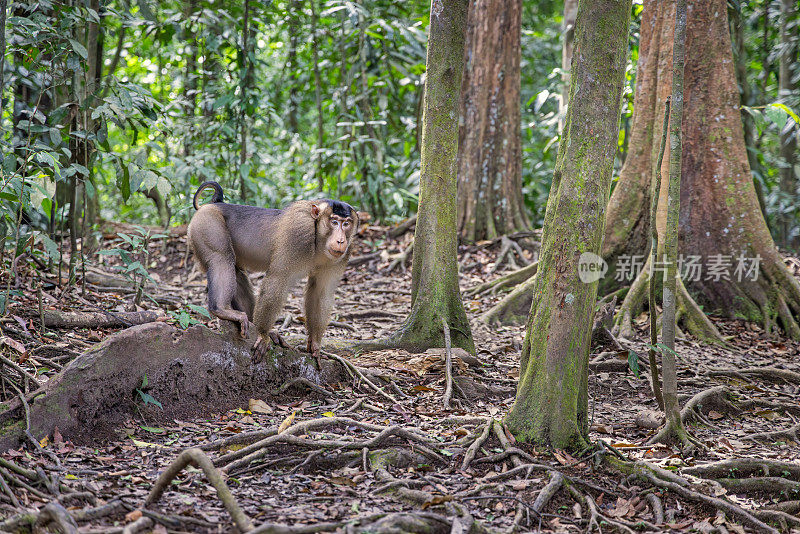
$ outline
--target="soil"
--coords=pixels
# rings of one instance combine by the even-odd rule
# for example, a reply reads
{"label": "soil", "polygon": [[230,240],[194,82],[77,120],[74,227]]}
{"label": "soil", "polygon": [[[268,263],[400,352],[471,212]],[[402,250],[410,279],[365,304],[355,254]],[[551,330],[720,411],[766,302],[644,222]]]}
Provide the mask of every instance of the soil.
{"label": "soil", "polygon": [[[781,507],[790,517],[773,516],[772,527],[788,532],[800,510],[800,445],[797,431],[781,436],[763,433],[795,429],[800,421],[800,376],[778,371],[752,372],[761,368],[800,372],[800,345],[783,338],[769,338],[757,324],[711,318],[729,344],[720,347],[682,338],[677,344],[681,401],[718,385],[727,388],[723,396],[703,403],[687,418],[689,431],[707,448],[690,451],[646,442],[656,433],[660,418],[644,368],[635,371],[625,364],[630,350],[645,355],[647,315],[635,319],[636,340],[621,340],[623,352],[605,341],[593,349],[590,379],[590,438],[596,446],[579,454],[518,444],[492,421],[500,421],[513,402],[524,328],[520,325],[487,327],[478,318],[504,294],[464,299],[477,349],[477,360],[457,352],[453,359],[454,407],[445,411],[442,399],[446,384],[444,350],[413,354],[398,350],[367,351],[343,356],[352,365],[340,379],[313,384],[287,380],[283,391],[253,391],[250,400],[230,394],[241,405],[208,410],[203,416],[165,418],[141,398],[133,416],[115,423],[117,434],[98,434],[92,445],[79,445],[56,429],[36,445],[32,440],[0,453],[0,486],[11,485],[0,493],[0,528],[27,530],[48,502],[59,501],[84,532],[152,531],[157,532],[236,532],[230,511],[201,470],[189,467],[167,483],[165,494],[145,508],[144,503],[160,474],[185,448],[202,447],[222,473],[236,503],[254,526],[269,525],[273,532],[463,532],[538,531],[581,532],[597,528],[625,531],[767,531],[733,511],[631,475],[605,459],[644,461],[684,480],[692,492],[721,499],[749,512]],[[52,380],[60,367],[122,328],[40,329],[38,288],[43,288],[42,309],[70,311],[160,309],[180,329],[188,317],[219,330],[217,323],[186,307],[205,304],[205,281],[186,261],[185,236],[174,233],[150,244],[154,283],[137,309],[130,290],[85,284],[65,286],[24,266],[7,316],[2,319],[2,354],[36,378],[36,385],[5,365],[0,399],[9,407],[17,397],[11,383],[28,393]],[[326,334],[328,361],[344,341],[385,339],[402,324],[410,307],[410,270],[392,259],[410,244],[411,234],[387,239],[385,227],[367,227],[353,256],[372,257],[347,271],[337,293],[333,322]],[[797,467],[776,472],[787,484],[766,481],[756,488],[729,487],[739,468],[703,480],[687,473],[694,467],[734,459],[756,459],[768,467],[781,460]],[[509,272],[492,268],[502,243],[498,240],[460,248],[462,291]],[[301,286],[291,293],[280,332],[298,346],[304,343]],[[546,500],[544,488],[560,474],[568,481]],[[109,231],[101,246],[108,249],[122,243]],[[97,268],[113,275],[114,262],[102,255],[107,264]],[[656,515],[655,502],[663,504],[663,520]],[[0,284],[6,288],[9,273],[1,273]],[[739,480],[759,479],[758,473],[744,475]]]}

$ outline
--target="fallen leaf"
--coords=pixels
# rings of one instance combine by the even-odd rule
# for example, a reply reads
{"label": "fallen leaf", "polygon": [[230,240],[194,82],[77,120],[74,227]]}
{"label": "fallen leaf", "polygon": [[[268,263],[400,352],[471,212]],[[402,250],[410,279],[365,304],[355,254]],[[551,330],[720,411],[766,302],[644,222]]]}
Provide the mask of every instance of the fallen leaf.
{"label": "fallen leaf", "polygon": [[294,421],[297,411],[293,411],[281,424],[278,429],[278,434],[283,433],[286,429],[290,427]]}
{"label": "fallen leaf", "polygon": [[712,410],[708,412],[708,417],[713,420],[718,420],[724,418],[723,414],[713,410]]}
{"label": "fallen leaf", "polygon": [[137,509],[137,510],[132,511],[125,515],[125,518],[126,522],[133,522],[139,519],[143,516],[142,511]]}
{"label": "fallen leaf", "polygon": [[249,411],[254,413],[271,414],[274,412],[274,409],[263,400],[255,399],[249,399]]}

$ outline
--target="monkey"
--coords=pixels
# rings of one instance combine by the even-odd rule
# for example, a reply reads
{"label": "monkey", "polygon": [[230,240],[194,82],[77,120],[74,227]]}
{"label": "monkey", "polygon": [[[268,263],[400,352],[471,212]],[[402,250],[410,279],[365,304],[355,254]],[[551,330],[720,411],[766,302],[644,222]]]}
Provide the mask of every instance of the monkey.
{"label": "monkey", "polygon": [[[251,320],[259,333],[254,348],[254,360],[259,361],[274,342],[282,346],[286,344],[273,328],[278,313],[282,310],[290,290],[301,278],[308,277],[303,300],[308,338],[306,348],[319,362],[322,338],[328,324],[335,292],[349,259],[353,237],[359,223],[357,211],[347,203],[329,199],[296,201],[282,210],[224,203],[223,189],[217,182],[207,181],[200,185],[193,198],[193,205],[196,211],[188,227],[188,240],[200,269],[207,274],[208,311],[219,318],[239,323],[241,337],[247,338]],[[265,272],[256,300],[247,272]],[[198,207],[199,194],[209,188],[215,190],[210,202]]]}

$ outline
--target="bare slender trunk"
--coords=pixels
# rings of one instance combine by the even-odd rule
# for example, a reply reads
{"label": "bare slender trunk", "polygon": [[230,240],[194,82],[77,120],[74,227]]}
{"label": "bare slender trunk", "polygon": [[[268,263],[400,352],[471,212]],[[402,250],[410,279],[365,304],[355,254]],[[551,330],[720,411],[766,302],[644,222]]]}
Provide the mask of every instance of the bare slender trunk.
{"label": "bare slender trunk", "polygon": [[602,245],[604,209],[609,196],[618,133],[632,0],[579,0],[568,111],[545,216],[542,247],[522,352],[516,399],[505,421],[518,441],[534,442],[558,448],[583,448],[588,442],[588,360],[598,284],[588,265],[596,265]]}
{"label": "bare slender trunk", "polygon": [[685,42],[686,38],[686,0],[677,0],[673,46],[672,90],[669,131],[670,147],[668,195],[666,225],[664,236],[664,248],[667,265],[663,288],[662,342],[666,349],[662,354],[663,388],[663,398],[667,424],[679,439],[684,440],[686,433],[681,420],[677,394],[677,367],[675,353],[675,342],[677,299],[678,221],[680,212],[681,194],[682,138],[682,128]]}
{"label": "bare slender trunk", "polygon": [[474,344],[465,311],[461,301],[458,283],[456,210],[457,206],[457,187],[458,121],[453,119],[458,116],[464,57],[464,47],[468,0],[432,0],[427,57],[427,80],[424,101],[419,208],[415,234],[412,274],[412,307],[408,319],[390,341],[395,345],[417,349],[443,346],[444,340],[441,320],[445,319],[451,331],[453,345],[474,352]]}
{"label": "bare slender trunk", "polygon": [[574,27],[578,4],[578,0],[565,0],[564,5],[564,16],[562,24],[562,36],[563,40],[562,51],[562,92],[559,104],[559,116],[558,133],[562,133],[566,116],[566,110],[568,102],[570,79],[569,75],[573,53],[574,43]]}

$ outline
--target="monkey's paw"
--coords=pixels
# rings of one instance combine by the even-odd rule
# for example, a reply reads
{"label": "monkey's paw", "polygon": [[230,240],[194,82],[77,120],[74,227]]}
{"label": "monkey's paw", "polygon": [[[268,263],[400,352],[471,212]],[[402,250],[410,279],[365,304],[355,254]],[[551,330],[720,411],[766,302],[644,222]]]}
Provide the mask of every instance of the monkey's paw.
{"label": "monkey's paw", "polygon": [[317,363],[317,367],[321,370],[321,348],[319,343],[315,343],[309,338],[306,345],[306,352],[310,353],[315,359]]}
{"label": "monkey's paw", "polygon": [[240,327],[240,334],[243,339],[247,339],[249,335],[249,333],[250,321],[245,317],[243,320],[239,321]]}
{"label": "monkey's paw", "polygon": [[286,348],[291,348],[281,335],[274,331],[271,331],[269,334],[271,341],[281,347]]}
{"label": "monkey's paw", "polygon": [[264,338],[260,333],[253,347],[253,361],[257,363],[262,361],[265,355],[271,347],[272,343],[270,337]]}

